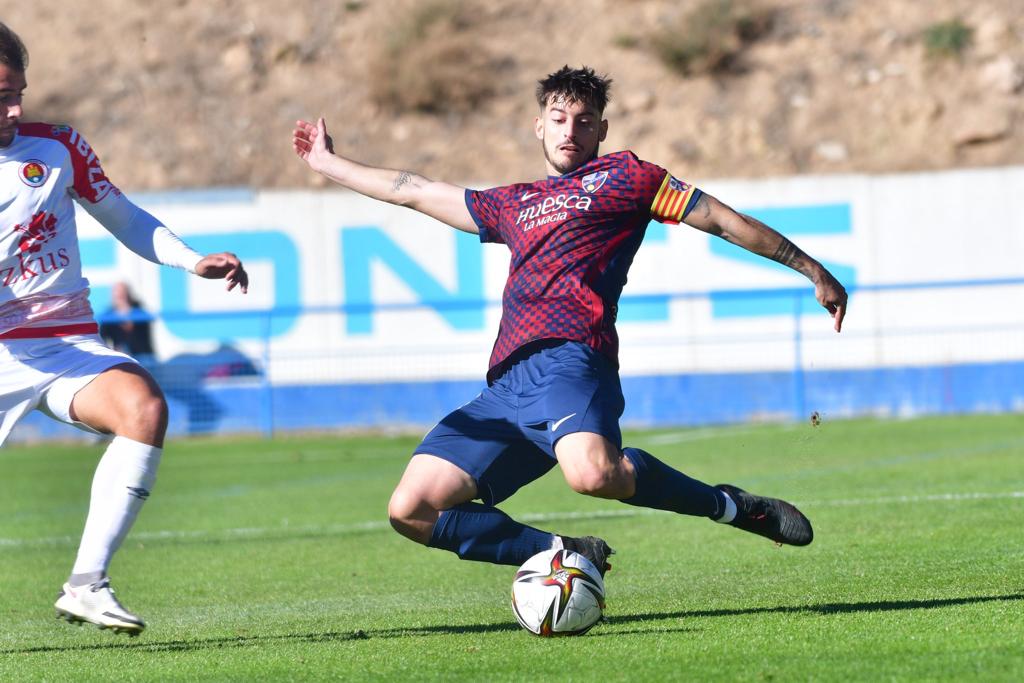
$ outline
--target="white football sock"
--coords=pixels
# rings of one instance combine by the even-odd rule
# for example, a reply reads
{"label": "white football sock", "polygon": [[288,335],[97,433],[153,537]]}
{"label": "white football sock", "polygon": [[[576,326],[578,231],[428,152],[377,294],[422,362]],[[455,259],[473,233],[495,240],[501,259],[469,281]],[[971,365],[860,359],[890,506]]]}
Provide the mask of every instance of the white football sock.
{"label": "white football sock", "polygon": [[157,470],[163,449],[118,436],[113,439],[97,465],[92,485],[89,511],[72,575],[105,575],[111,559],[132,526],[155,481]]}
{"label": "white football sock", "polygon": [[733,521],[737,514],[737,506],[731,497],[723,491],[721,492],[725,500],[725,510],[722,516],[714,520],[719,523],[729,523]]}

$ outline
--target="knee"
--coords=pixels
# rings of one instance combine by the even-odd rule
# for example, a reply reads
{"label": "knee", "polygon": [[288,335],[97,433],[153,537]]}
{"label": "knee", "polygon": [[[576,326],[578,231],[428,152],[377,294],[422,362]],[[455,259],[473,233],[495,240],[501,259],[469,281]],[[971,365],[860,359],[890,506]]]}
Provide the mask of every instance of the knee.
{"label": "knee", "polygon": [[411,515],[411,511],[410,504],[407,498],[400,490],[396,490],[392,495],[388,505],[388,515],[390,524],[396,531],[400,531],[403,526],[407,525]]}
{"label": "knee", "polygon": [[139,392],[133,395],[126,396],[116,404],[116,410],[111,413],[110,429],[116,436],[124,436],[142,442],[162,446],[168,423],[168,408],[164,398],[160,393]]}
{"label": "knee", "polygon": [[388,504],[388,517],[392,528],[402,536],[421,543],[427,543],[434,522],[429,520],[429,528],[425,530],[425,525],[428,521],[424,514],[424,501],[400,488],[395,490]]}
{"label": "knee", "polygon": [[162,436],[166,430],[168,422],[168,406],[163,396],[159,394],[151,394],[136,402],[128,421],[138,429]]}
{"label": "knee", "polygon": [[566,481],[573,490],[581,494],[598,497],[613,498],[618,496],[623,484],[623,473],[610,463],[602,463],[588,462],[583,465],[575,468],[565,473]]}
{"label": "knee", "polygon": [[555,444],[555,453],[567,483],[576,492],[601,498],[620,499],[630,496],[635,482],[632,469],[619,447],[600,435],[589,433],[575,433],[564,437]]}

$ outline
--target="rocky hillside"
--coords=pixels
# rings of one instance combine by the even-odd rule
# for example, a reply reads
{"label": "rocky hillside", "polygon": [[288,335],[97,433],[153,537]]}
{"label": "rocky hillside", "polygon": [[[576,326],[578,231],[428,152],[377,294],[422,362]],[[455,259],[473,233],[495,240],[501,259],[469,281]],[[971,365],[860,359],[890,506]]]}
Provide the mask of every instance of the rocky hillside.
{"label": "rocky hillside", "polygon": [[[0,18],[21,34],[31,53],[26,119],[73,123],[89,138],[114,182],[129,190],[242,185],[285,189],[319,184],[291,154],[290,133],[294,119],[325,114],[339,150],[374,164],[414,169],[433,177],[467,182],[524,180],[544,172],[532,130],[534,81],[564,64],[588,64],[615,78],[607,151],[628,147],[690,179],[824,173],[881,172],[1024,163],[1024,8],[1020,0],[595,0],[517,2],[457,0],[168,0],[153,4],[122,0],[71,0],[59,3],[8,3]],[[753,24],[736,19],[736,8],[755,13]]]}

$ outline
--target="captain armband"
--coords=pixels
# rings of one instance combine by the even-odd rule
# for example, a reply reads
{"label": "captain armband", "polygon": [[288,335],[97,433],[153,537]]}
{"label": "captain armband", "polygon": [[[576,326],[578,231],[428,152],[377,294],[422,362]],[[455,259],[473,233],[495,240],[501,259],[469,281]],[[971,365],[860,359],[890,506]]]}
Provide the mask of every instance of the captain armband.
{"label": "captain armband", "polygon": [[676,224],[681,222],[691,208],[700,192],[697,188],[666,173],[665,177],[652,203],[650,210],[652,218],[664,223]]}

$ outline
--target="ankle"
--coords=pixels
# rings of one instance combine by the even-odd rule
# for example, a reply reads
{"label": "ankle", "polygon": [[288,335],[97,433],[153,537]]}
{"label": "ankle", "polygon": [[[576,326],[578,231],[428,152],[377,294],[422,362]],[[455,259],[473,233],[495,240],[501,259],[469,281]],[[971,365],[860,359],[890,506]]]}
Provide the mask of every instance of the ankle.
{"label": "ankle", "polygon": [[105,572],[101,570],[82,573],[72,573],[67,581],[70,586],[76,588],[90,585],[100,581],[104,578]]}
{"label": "ankle", "polygon": [[726,524],[733,522],[737,516],[738,510],[736,503],[725,491],[718,489],[722,499],[722,512],[718,517],[714,518],[715,522]]}

